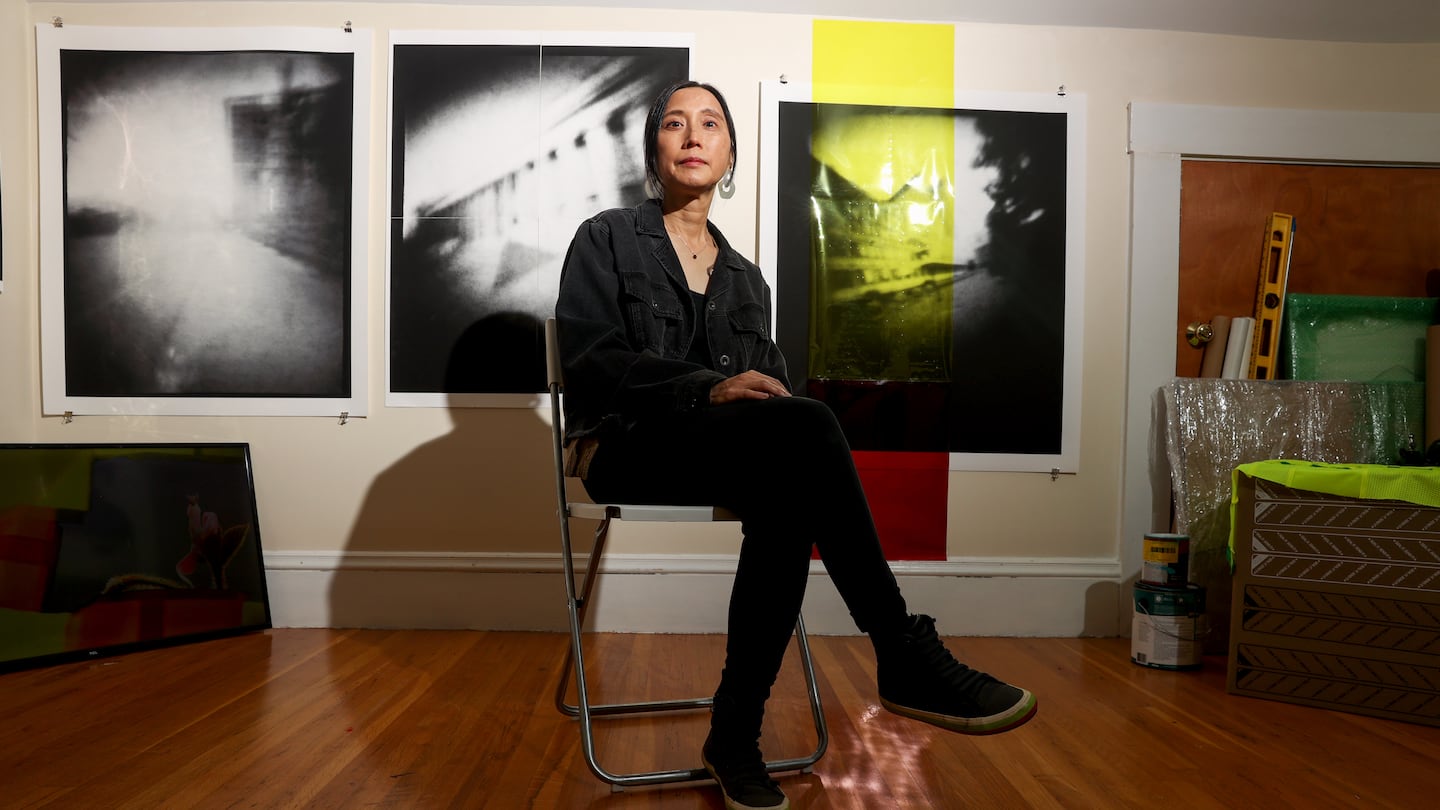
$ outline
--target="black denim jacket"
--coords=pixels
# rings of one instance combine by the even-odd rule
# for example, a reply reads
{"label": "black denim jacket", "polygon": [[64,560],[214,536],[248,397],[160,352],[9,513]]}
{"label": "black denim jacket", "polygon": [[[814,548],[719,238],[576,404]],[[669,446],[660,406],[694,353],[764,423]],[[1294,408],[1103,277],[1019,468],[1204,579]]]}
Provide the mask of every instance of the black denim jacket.
{"label": "black denim jacket", "polygon": [[[694,306],[682,268],[665,229],[658,201],[650,200],[634,208],[607,210],[582,223],[571,243],[562,271],[556,310],[564,388],[568,440],[627,429],[644,417],[679,413],[709,406],[709,389],[724,379],[754,368],[789,385],[784,360],[770,333],[770,291],[758,267],[735,252],[713,224],[709,226],[719,251],[700,318],[687,311]],[[697,322],[706,327],[713,368],[685,361]]]}

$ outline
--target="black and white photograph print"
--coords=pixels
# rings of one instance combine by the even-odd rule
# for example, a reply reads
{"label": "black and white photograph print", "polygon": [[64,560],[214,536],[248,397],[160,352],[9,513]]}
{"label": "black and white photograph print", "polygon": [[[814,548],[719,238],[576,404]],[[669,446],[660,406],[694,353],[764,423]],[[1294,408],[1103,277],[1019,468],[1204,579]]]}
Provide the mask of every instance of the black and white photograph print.
{"label": "black and white photograph print", "polygon": [[1074,143],[1083,127],[1073,99],[1035,103],[1032,96],[1012,106],[992,95],[989,106],[935,108],[813,102],[787,87],[792,96],[767,103],[763,129],[774,137],[763,173],[775,220],[761,246],[777,277],[777,336],[796,388],[832,407],[855,451],[948,452],[954,469],[1063,469],[1073,463],[1075,409],[1078,405],[1079,311],[1079,170]]}
{"label": "black and white photograph print", "polygon": [[645,198],[642,132],[649,103],[666,85],[689,78],[689,36],[651,35],[586,41],[581,35],[545,35],[543,41],[496,41],[496,36],[397,32],[392,39],[388,406],[512,406],[528,402],[545,389],[542,324],[553,312],[561,265],[571,237],[582,221],[606,208],[636,205]]}
{"label": "black and white photograph print", "polygon": [[305,401],[327,413],[363,414],[363,374],[356,373],[355,275],[364,276],[365,257],[353,255],[357,229],[355,197],[357,75],[354,52],[238,46],[220,49],[144,47],[145,36],[129,43],[118,28],[115,47],[71,47],[59,42],[55,55],[61,170],[59,283],[45,287],[46,297],[61,296],[63,371],[58,368],[66,399],[97,402],[175,401],[174,412],[225,413],[304,412],[278,403],[253,408],[253,400]]}

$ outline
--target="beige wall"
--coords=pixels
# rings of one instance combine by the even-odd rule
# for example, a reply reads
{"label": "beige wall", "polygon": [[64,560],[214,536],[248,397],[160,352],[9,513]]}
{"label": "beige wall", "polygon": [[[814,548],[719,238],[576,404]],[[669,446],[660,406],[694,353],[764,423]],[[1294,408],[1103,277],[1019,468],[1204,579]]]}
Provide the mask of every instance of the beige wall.
{"label": "beige wall", "polygon": [[[754,255],[759,81],[786,75],[797,82],[809,80],[810,18],[792,15],[358,3],[31,3],[0,1],[0,170],[3,174],[5,290],[0,296],[0,441],[246,441],[253,447],[263,540],[269,550],[314,551],[363,550],[545,553],[556,549],[546,425],[537,414],[526,410],[391,409],[383,407],[385,204],[386,39],[389,29],[641,30],[695,33],[695,74],[726,89],[740,122],[741,170],[737,197],[716,207],[715,219],[739,248]],[[347,18],[373,38],[369,260],[370,416],[344,425],[327,418],[77,417],[72,423],[40,415],[37,151],[33,25],[59,14],[69,26],[340,26]],[[963,24],[957,27],[956,86],[962,90],[1053,92],[1059,84],[1088,98],[1082,419],[1079,474],[1054,481],[1044,474],[952,473],[948,548],[951,556],[1114,558],[1119,549],[1128,279],[1129,163],[1126,151],[1126,103],[1135,100],[1223,105],[1440,112],[1440,46],[1327,44],[1157,32]],[[707,527],[681,548],[644,535],[625,538],[627,549],[649,551],[716,550],[728,535]],[[1171,268],[1136,268],[1136,272],[1172,272]]]}

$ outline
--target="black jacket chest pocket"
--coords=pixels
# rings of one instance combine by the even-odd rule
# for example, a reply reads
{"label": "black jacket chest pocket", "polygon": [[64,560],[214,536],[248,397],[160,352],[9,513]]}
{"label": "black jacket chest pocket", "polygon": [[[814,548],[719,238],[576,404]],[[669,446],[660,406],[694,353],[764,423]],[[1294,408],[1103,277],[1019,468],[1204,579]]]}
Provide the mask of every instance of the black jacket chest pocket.
{"label": "black jacket chest pocket", "polygon": [[684,315],[681,302],[669,284],[656,284],[644,273],[628,273],[621,276],[622,293],[627,305],[625,309],[631,332],[643,346],[663,356],[675,354],[673,350],[667,352],[667,347],[677,346]]}
{"label": "black jacket chest pocket", "polygon": [[768,320],[763,307],[753,304],[745,304],[738,309],[730,311],[727,315],[736,344],[735,350],[738,355],[739,364],[737,372],[751,369],[758,365],[763,349],[767,342]]}
{"label": "black jacket chest pocket", "polygon": [[732,329],[739,335],[751,335],[759,339],[764,339],[767,334],[768,325],[766,316],[763,308],[753,304],[745,304],[740,309],[729,311],[728,316]]}

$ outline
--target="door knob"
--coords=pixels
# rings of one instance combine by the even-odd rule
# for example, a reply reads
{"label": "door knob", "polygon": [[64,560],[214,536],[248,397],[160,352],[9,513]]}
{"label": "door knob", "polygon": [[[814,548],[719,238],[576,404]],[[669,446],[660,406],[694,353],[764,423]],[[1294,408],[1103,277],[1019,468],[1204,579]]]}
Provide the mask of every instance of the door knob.
{"label": "door knob", "polygon": [[1192,322],[1186,326],[1186,341],[1193,347],[1198,348],[1211,341],[1214,337],[1214,330],[1210,323]]}

